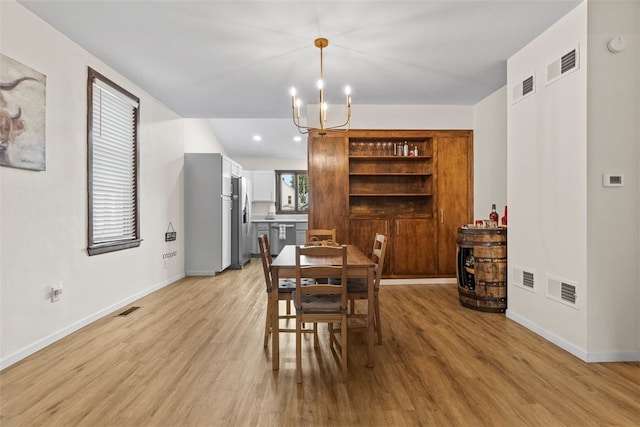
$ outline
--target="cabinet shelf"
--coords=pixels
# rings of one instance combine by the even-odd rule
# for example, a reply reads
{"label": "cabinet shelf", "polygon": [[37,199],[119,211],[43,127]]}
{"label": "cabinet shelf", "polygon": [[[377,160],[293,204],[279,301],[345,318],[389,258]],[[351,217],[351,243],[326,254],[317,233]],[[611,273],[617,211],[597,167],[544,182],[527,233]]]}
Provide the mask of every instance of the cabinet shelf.
{"label": "cabinet shelf", "polygon": [[374,193],[376,194],[368,193],[350,193],[349,195],[352,197],[426,197],[433,196],[429,193],[425,193],[421,194],[415,193]]}
{"label": "cabinet shelf", "polygon": [[433,157],[431,156],[421,156],[423,155],[415,156],[386,156],[364,155],[360,156],[356,155],[350,155],[349,158],[353,160],[368,160],[372,159],[379,160],[392,160],[390,159],[397,160],[410,161],[430,159]]}
{"label": "cabinet shelf", "polygon": [[433,173],[421,172],[414,172],[416,173],[408,172],[404,173],[392,172],[387,173],[369,172],[350,172],[349,175],[352,176],[386,176],[390,177],[395,176],[431,176]]}

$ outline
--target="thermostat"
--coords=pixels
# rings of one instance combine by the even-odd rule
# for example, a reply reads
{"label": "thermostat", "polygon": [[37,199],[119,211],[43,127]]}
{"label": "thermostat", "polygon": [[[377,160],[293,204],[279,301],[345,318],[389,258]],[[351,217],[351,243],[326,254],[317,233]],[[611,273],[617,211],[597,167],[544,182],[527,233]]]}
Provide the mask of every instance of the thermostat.
{"label": "thermostat", "polygon": [[603,174],[602,183],[604,188],[605,187],[619,187],[623,186],[623,175],[621,174]]}

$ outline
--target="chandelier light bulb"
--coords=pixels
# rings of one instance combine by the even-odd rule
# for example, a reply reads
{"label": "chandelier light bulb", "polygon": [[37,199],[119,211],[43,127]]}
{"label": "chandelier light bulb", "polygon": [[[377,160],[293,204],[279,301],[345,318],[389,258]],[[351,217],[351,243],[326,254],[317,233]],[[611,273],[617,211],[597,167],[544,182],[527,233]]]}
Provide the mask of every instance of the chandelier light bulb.
{"label": "chandelier light bulb", "polygon": [[297,120],[298,119],[300,118],[300,112],[302,103],[301,99],[298,98],[295,102],[295,107]]}
{"label": "chandelier light bulb", "polygon": [[322,79],[321,79],[317,81],[317,88],[319,89],[323,89],[324,86],[323,81]]}
{"label": "chandelier light bulb", "polygon": [[351,90],[350,86],[346,85],[348,86],[345,86],[345,93],[346,95],[350,95],[351,91]]}

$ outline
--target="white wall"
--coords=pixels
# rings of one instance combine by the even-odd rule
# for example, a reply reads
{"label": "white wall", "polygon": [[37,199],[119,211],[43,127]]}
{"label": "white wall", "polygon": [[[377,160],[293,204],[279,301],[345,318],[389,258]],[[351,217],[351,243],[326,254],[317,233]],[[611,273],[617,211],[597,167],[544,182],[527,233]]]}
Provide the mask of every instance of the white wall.
{"label": "white wall", "polygon": [[[640,133],[637,126],[640,121],[640,1],[589,1],[588,6],[588,119],[587,124],[588,230],[587,262],[588,274],[588,345],[589,357],[594,360],[603,359],[614,350],[620,354],[622,359],[638,359],[640,328],[640,236],[639,226],[640,210],[639,159]],[[602,173],[619,173],[624,175],[624,188],[603,188]],[[611,37],[622,35],[628,44],[624,51],[614,54],[608,51],[606,46]]]}
{"label": "white wall", "polygon": [[207,119],[183,119],[184,129],[184,153],[220,153],[228,157],[227,152],[223,145],[222,145],[213,131]]}
{"label": "white wall", "polygon": [[474,106],[473,120],[474,140],[474,219],[488,219],[491,205],[495,203],[501,218],[504,212],[504,206],[508,205],[507,200],[507,125],[506,121],[507,95],[506,85]]}
{"label": "white wall", "polygon": [[[586,4],[582,4],[572,11],[508,60],[507,94],[519,82],[534,73],[536,81],[534,94],[516,103],[508,102],[508,155],[507,166],[509,211],[508,262],[509,278],[513,279],[513,269],[518,268],[534,273],[535,285],[533,292],[523,289],[510,280],[508,287],[508,315],[535,328],[548,337],[557,337],[557,342],[573,353],[584,357],[587,349],[587,297],[586,286],[587,274],[586,257],[587,203],[586,157],[587,13]],[[547,274],[578,284],[578,301],[575,309],[546,297]],[[573,49],[580,47],[580,69],[549,85],[545,85],[547,65]]]}
{"label": "white wall", "polygon": [[[184,275],[182,210],[183,126],[178,116],[15,2],[3,0],[0,4],[0,34],[2,53],[46,75],[46,171],[38,172],[2,167],[0,171],[0,370],[88,323],[113,311],[150,292],[176,280]],[[86,87],[88,65],[140,97],[140,202],[142,243],[140,247],[91,257],[87,256],[87,196]],[[60,302],[50,303],[47,288],[61,281],[63,292]],[[163,237],[170,221],[179,235],[177,241],[165,242]]]}
{"label": "white wall", "polygon": [[474,124],[473,114],[474,110],[472,106],[423,105],[397,105],[393,106],[369,105],[354,105],[352,108],[353,112],[352,116],[351,129],[402,129],[406,130],[413,129],[472,129]]}
{"label": "white wall", "polygon": [[[640,259],[638,221],[640,215],[638,189],[638,82],[640,71],[638,60],[638,2],[608,0],[583,3],[508,60],[508,95],[516,83],[534,73],[537,81],[534,94],[516,103],[509,102],[507,109],[508,119],[507,167],[509,211],[509,298],[507,315],[586,361],[640,360],[638,263]],[[579,69],[550,84],[546,85],[547,65],[579,45]],[[577,286],[577,302],[574,308],[549,298],[547,281],[549,276]],[[628,35],[631,42],[627,53],[614,56],[606,52],[606,39],[619,31]],[[626,186],[618,189],[603,189],[601,177],[604,172],[625,173]],[[524,290],[514,278],[516,268],[534,273],[534,291]]]}

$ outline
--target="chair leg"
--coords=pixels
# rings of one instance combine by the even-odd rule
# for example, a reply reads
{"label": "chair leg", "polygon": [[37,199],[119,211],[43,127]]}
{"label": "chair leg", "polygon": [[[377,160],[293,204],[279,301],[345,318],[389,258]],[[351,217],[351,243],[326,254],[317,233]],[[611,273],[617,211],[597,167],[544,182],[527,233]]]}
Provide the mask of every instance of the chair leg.
{"label": "chair leg", "polygon": [[314,346],[314,348],[318,348],[319,346],[318,330],[318,326],[317,322],[314,322],[313,325]]}
{"label": "chair leg", "polygon": [[377,336],[378,344],[382,344],[381,323],[379,304],[379,300],[377,294],[374,298],[374,322],[375,328],[377,332]]}
{"label": "chair leg", "polygon": [[329,341],[330,349],[333,349],[334,342],[335,338],[334,329],[334,323],[332,322],[328,322],[327,324],[327,328],[329,332]]}
{"label": "chair leg", "polygon": [[302,353],[301,348],[302,343],[301,336],[302,335],[301,326],[302,323],[299,315],[296,319],[296,376],[297,382],[299,385],[302,381],[301,358]]}
{"label": "chair leg", "polygon": [[271,300],[268,300],[267,303],[266,317],[265,321],[264,342],[264,348],[268,347],[269,336],[271,332],[271,324],[272,318],[271,320],[272,310],[272,304]]}
{"label": "chair leg", "polygon": [[341,348],[342,358],[341,362],[342,364],[342,376],[343,382],[347,382],[347,368],[348,364],[347,359],[347,335],[348,337],[347,328],[347,318],[346,314],[344,314],[341,323],[341,332],[342,344],[341,342],[342,350]]}

